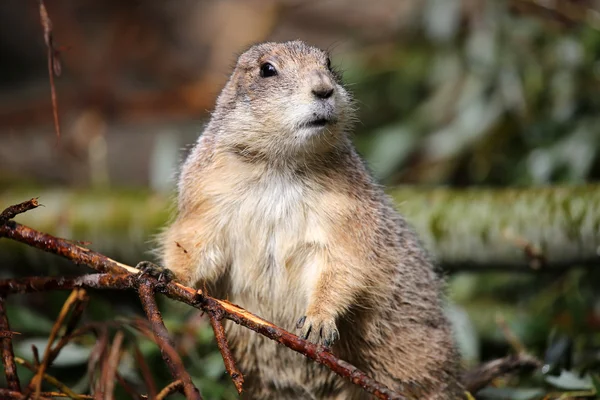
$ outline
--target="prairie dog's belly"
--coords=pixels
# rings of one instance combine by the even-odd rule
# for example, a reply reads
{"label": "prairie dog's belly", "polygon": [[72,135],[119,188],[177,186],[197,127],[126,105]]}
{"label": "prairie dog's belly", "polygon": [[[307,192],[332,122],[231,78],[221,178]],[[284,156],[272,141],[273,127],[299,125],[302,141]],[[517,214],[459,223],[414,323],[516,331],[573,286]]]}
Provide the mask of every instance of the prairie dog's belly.
{"label": "prairie dog's belly", "polygon": [[251,183],[242,182],[229,190],[215,194],[214,203],[219,205],[219,210],[215,213],[219,222],[221,240],[230,261],[228,273],[228,298],[235,303],[276,323],[290,324],[290,319],[298,319],[305,310],[310,292],[311,283],[315,276],[317,267],[311,247],[318,243],[323,243],[324,230],[310,204],[311,195],[301,183],[276,175],[272,175]]}

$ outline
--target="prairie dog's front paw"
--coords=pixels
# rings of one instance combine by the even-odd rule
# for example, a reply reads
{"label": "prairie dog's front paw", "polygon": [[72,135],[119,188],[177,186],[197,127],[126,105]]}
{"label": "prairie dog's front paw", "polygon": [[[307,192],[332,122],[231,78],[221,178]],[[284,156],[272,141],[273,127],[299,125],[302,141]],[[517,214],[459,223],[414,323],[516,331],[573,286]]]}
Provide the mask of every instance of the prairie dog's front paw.
{"label": "prairie dog's front paw", "polygon": [[166,267],[161,267],[149,261],[143,261],[136,264],[136,269],[141,270],[142,274],[146,274],[153,277],[158,279],[160,283],[168,283],[176,278],[174,273]]}
{"label": "prairie dog's front paw", "polygon": [[322,344],[327,347],[330,347],[335,341],[339,339],[339,333],[336,326],[334,318],[323,318],[318,316],[306,315],[299,319],[296,326],[300,331],[299,336],[316,344]]}

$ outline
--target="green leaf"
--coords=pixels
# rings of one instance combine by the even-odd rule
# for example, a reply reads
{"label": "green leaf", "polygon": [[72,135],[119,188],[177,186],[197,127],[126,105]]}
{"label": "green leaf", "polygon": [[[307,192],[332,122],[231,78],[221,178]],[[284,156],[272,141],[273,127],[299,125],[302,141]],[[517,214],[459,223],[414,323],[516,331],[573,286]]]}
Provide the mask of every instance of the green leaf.
{"label": "green leaf", "polygon": [[569,371],[563,370],[559,377],[547,375],[545,379],[548,383],[558,388],[568,390],[590,390],[594,389],[593,381],[590,375],[586,374],[581,377],[575,373]]}
{"label": "green leaf", "polygon": [[545,393],[544,389],[536,388],[499,388],[487,387],[477,393],[477,399],[502,400],[531,400],[541,398]]}
{"label": "green leaf", "polygon": [[[70,343],[64,346],[58,356],[53,363],[54,366],[63,367],[77,366],[87,363],[91,352],[90,348],[81,346],[74,343]],[[34,338],[31,339],[20,341],[15,348],[15,352],[22,358],[32,360],[32,345],[35,345],[38,349],[41,358],[46,350],[47,338]]]}
{"label": "green leaf", "polygon": [[28,308],[18,305],[11,304],[7,309],[7,315],[11,326],[11,330],[17,332],[35,334],[47,334],[52,330],[53,322],[45,316],[39,314]]}

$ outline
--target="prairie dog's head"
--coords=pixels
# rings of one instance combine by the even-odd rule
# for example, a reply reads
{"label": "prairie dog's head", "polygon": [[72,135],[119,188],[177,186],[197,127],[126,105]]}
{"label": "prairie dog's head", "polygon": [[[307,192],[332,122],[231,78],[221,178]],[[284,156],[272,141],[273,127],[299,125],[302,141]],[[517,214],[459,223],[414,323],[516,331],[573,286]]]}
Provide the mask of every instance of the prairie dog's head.
{"label": "prairie dog's head", "polygon": [[213,118],[222,128],[219,133],[221,142],[248,154],[283,157],[326,151],[343,141],[354,117],[350,96],[341,83],[340,76],[333,71],[328,53],[299,41],[280,43],[265,43],[253,46],[239,57],[234,72],[219,97]]}

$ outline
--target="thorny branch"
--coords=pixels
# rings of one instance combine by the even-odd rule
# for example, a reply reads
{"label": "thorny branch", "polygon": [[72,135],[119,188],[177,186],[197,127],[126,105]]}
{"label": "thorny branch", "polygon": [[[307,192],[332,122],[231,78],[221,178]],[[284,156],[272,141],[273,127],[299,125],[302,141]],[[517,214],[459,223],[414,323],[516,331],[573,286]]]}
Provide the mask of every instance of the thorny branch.
{"label": "thorny branch", "polygon": [[[210,315],[221,316],[263,335],[321,364],[380,399],[392,399],[401,400],[406,398],[371,378],[352,365],[338,358],[322,346],[311,343],[231,303],[208,296],[200,290],[195,290],[172,281],[165,284],[150,276],[139,276],[140,271],[132,267],[117,262],[105,256],[66,240],[49,235],[19,224],[13,221],[0,224],[0,237],[6,237],[67,258],[77,264],[85,264],[99,272],[110,272],[106,274],[92,274],[70,279],[64,278],[37,277],[0,281],[0,294],[24,293],[51,290],[68,290],[76,288],[113,289],[138,289],[147,314],[160,318],[153,296],[155,292],[161,292],[170,298],[187,304],[204,311]],[[166,339],[157,341],[163,352],[168,352],[173,347],[165,346],[169,336],[163,324],[152,321],[153,333]],[[180,370],[174,376],[186,385],[186,378],[182,375]],[[188,399],[198,398],[187,395]]]}

